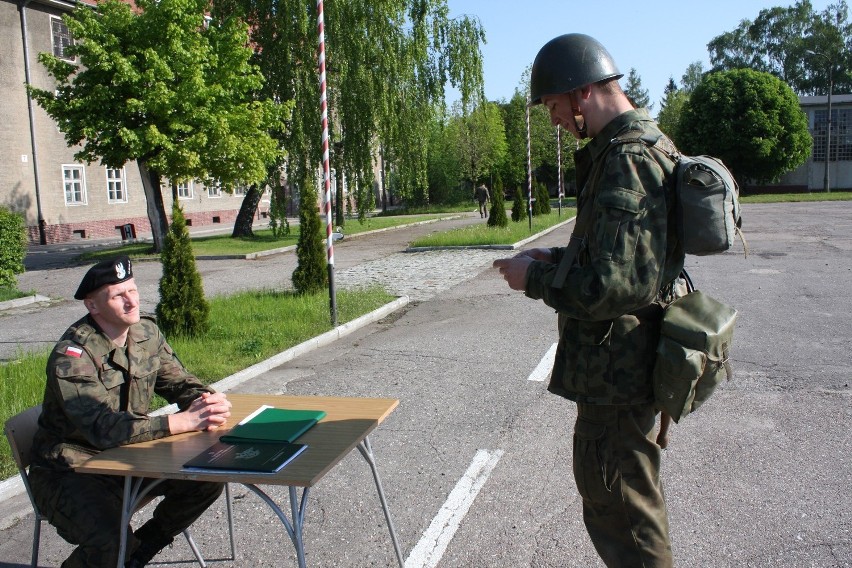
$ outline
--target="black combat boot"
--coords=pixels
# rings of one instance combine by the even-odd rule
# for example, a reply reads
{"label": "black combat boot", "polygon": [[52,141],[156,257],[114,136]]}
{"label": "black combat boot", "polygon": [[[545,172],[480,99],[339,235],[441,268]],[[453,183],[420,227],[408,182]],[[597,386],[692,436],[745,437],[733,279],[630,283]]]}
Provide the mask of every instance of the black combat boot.
{"label": "black combat boot", "polygon": [[126,568],[142,568],[148,564],[161,550],[173,542],[174,537],[165,535],[153,521],[149,521],[134,533],[135,538],[141,541],[140,545],[130,558],[125,565]]}

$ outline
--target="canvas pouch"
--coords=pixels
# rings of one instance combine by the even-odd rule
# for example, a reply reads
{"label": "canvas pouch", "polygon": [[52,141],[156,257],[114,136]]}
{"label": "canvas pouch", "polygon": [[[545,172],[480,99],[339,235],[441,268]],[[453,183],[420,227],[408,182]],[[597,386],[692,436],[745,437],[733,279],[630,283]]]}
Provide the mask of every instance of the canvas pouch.
{"label": "canvas pouch", "polygon": [[736,310],[699,291],[695,290],[675,300],[665,308],[661,328],[661,333],[653,375],[654,396],[657,407],[671,416],[675,422],[695,410],[708,399],[723,378],[731,379],[732,373],[729,357],[737,314]]}

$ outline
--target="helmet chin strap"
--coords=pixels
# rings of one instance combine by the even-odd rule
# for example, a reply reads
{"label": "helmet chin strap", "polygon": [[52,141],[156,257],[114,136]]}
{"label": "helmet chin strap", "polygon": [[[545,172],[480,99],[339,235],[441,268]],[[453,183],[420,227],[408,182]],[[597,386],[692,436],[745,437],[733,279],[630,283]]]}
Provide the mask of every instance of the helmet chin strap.
{"label": "helmet chin strap", "polygon": [[[585,123],[585,120],[582,115],[574,115],[575,128],[580,139],[584,139],[588,138],[587,127]],[[578,121],[578,117],[582,122],[582,128],[580,125],[580,121]]]}
{"label": "helmet chin strap", "polygon": [[575,128],[579,139],[584,139],[588,138],[587,125],[577,102],[575,93],[571,92],[569,95],[571,102],[571,107]]}

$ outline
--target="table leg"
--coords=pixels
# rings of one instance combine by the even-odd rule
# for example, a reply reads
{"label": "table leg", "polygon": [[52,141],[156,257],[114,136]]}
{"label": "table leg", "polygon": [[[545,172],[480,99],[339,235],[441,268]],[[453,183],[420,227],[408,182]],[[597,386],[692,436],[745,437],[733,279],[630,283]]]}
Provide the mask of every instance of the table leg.
{"label": "table leg", "polygon": [[388,527],[398,562],[400,567],[404,568],[404,562],[394,526],[391,517],[377,468],[369,437],[365,437],[363,441],[358,445],[358,449],[371,468]]}
{"label": "table leg", "polygon": [[[120,541],[117,568],[124,568],[127,549],[128,528],[133,515],[147,494],[155,487],[166,479],[158,479],[153,481],[143,490],[141,490],[145,477],[136,478],[129,476],[125,476],[122,506],[122,517],[120,529]],[[197,553],[196,558],[201,558]]]}
{"label": "table leg", "polygon": [[125,556],[127,544],[127,532],[130,520],[132,516],[132,507],[131,496],[133,481],[132,476],[125,476],[122,506],[122,513],[120,531],[120,541],[117,568],[123,568],[125,561]]}
{"label": "table leg", "polygon": [[296,551],[298,563],[300,568],[306,568],[306,563],[303,536],[303,529],[307,500],[310,488],[306,486],[303,490],[301,500],[299,499],[296,486],[288,486],[291,509],[292,522],[270,496],[257,486],[252,484],[242,484],[262,499],[280,519],[293,543]]}

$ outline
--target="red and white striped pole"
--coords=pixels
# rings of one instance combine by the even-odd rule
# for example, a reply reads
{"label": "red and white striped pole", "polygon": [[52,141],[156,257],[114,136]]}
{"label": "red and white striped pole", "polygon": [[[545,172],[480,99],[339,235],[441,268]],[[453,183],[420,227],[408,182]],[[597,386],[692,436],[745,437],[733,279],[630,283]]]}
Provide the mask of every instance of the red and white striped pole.
{"label": "red and white striped pole", "polygon": [[319,47],[318,60],[320,79],[320,101],[322,128],[323,204],[322,204],[326,219],[326,241],[328,264],[329,289],[331,318],[332,325],[337,325],[337,314],[336,295],[334,281],[334,262],[330,177],[329,148],[328,114],[325,54],[325,45],[324,22],[323,0],[317,0],[317,7],[318,14],[317,27],[319,38]]}
{"label": "red and white striped pole", "polygon": [[532,181],[531,158],[531,147],[530,124],[530,103],[529,98],[527,98],[526,111],[526,125],[527,147],[527,160],[528,182],[528,211],[529,229],[532,233],[532,210],[533,204]]}

